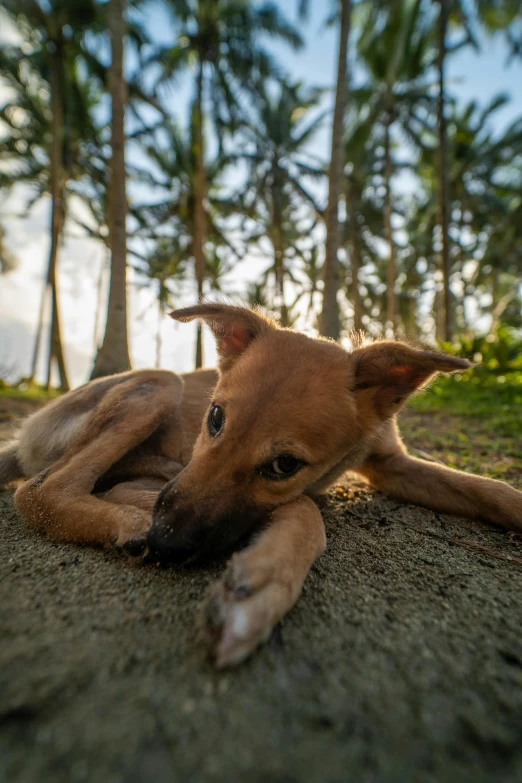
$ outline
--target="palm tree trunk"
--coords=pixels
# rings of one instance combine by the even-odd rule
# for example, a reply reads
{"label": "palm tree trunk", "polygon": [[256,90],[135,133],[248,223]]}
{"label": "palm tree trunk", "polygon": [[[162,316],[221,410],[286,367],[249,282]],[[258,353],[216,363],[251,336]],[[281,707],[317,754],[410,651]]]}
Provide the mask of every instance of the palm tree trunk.
{"label": "palm tree trunk", "polygon": [[43,334],[43,326],[47,296],[49,290],[48,277],[48,271],[47,276],[44,282],[41,295],[35,339],[31,363],[31,369],[27,381],[31,383],[35,381],[37,370],[38,359],[40,351],[40,347]]}
{"label": "palm tree trunk", "polygon": [[339,240],[338,206],[341,189],[343,166],[343,137],[344,115],[347,97],[348,82],[347,71],[347,53],[351,16],[351,0],[341,0],[341,16],[337,81],[332,134],[331,157],[329,173],[329,191],[328,202],[325,214],[326,230],[326,255],[323,270],[323,303],[319,321],[319,329],[322,334],[337,340],[340,335],[340,316],[337,298],[340,282],[338,252]]}
{"label": "palm tree trunk", "polygon": [[362,301],[359,286],[360,254],[360,248],[357,234],[353,236],[352,247],[351,261],[352,269],[352,295],[354,310],[354,329],[358,331],[363,329],[362,317],[363,313]]}
{"label": "palm tree trunk", "polygon": [[444,331],[442,336],[445,341],[452,341],[452,308],[450,284],[449,230],[448,200],[447,141],[445,110],[445,70],[446,48],[446,34],[449,10],[448,0],[439,0],[440,8],[438,27],[438,61],[439,83],[438,110],[439,158],[439,220],[441,228],[442,241],[441,269],[443,277],[444,307]]}
{"label": "palm tree trunk", "polygon": [[276,292],[276,296],[279,301],[280,322],[282,327],[287,327],[289,324],[289,315],[288,308],[285,301],[284,284],[284,257],[282,248],[280,243],[275,245],[274,250],[274,261]]}
{"label": "palm tree trunk", "polygon": [[110,268],[110,249],[108,245],[104,245],[104,256],[102,260],[97,282],[96,293],[96,305],[93,335],[93,348],[95,355],[100,347],[99,337],[100,329],[100,321],[102,310],[102,298],[104,290],[104,284],[106,273]]}
{"label": "palm tree trunk", "polygon": [[274,253],[275,293],[278,301],[281,325],[286,328],[289,324],[289,315],[287,306],[285,300],[284,281],[285,277],[284,260],[283,235],[283,224],[281,200],[282,193],[279,178],[276,170],[272,195],[273,214],[272,215],[272,241]]}
{"label": "palm tree trunk", "polygon": [[346,202],[349,212],[349,216],[351,247],[351,258],[352,286],[351,297],[353,302],[354,316],[354,328],[357,332],[363,328],[362,321],[362,302],[359,287],[360,253],[359,234],[357,224],[357,220],[353,203],[352,193],[350,184],[347,182]]}
{"label": "palm tree trunk", "polygon": [[46,379],[46,387],[50,389],[53,360],[56,362],[59,376],[59,388],[64,392],[70,390],[65,363],[60,325],[56,269],[59,243],[63,227],[64,204],[63,141],[64,126],[63,117],[63,86],[64,82],[62,54],[58,48],[53,59],[51,76],[52,138],[50,157],[51,161],[50,171],[51,209],[51,241],[47,277],[47,288],[51,294],[50,338]]}
{"label": "palm tree trunk", "polygon": [[124,371],[130,369],[127,326],[126,257],[126,217],[127,211],[125,153],[125,131],[124,127],[126,98],[126,90],[123,68],[123,54],[126,29],[125,14],[125,0],[109,0],[108,9],[108,21],[111,40],[112,61],[109,74],[112,112],[111,134],[110,201],[110,227],[111,271],[106,329],[102,345],[97,354],[91,377],[95,378]]}
{"label": "palm tree trunk", "polygon": [[391,178],[393,173],[390,149],[390,132],[391,124],[388,118],[385,123],[384,158],[385,202],[385,229],[386,237],[389,249],[389,254],[387,270],[387,312],[386,319],[394,331],[396,327],[395,281],[396,275],[395,248],[391,218],[392,214],[391,191]]}
{"label": "palm tree trunk", "polygon": [[55,271],[55,266],[53,272],[53,278],[51,281],[51,299],[52,303],[51,314],[50,347],[48,368],[47,373],[46,388],[49,389],[51,385],[51,372],[52,358],[56,361],[59,377],[59,387],[61,391],[65,392],[70,389],[66,371],[60,327],[58,305],[57,289]]}
{"label": "palm tree trunk", "polygon": [[408,297],[402,300],[400,310],[401,322],[404,332],[404,336],[409,340],[414,340],[418,338],[418,333],[416,317],[416,300],[412,297]]}
{"label": "palm tree trunk", "polygon": [[[203,292],[205,268],[204,246],[205,236],[205,212],[206,178],[204,159],[203,105],[203,73],[204,63],[200,61],[197,78],[194,126],[195,162],[195,178],[194,187],[195,199],[193,248],[198,299],[202,300]],[[203,362],[202,326],[198,321],[197,330],[195,368],[200,368]]]}
{"label": "palm tree trunk", "polygon": [[156,331],[156,346],[155,367],[160,369],[161,363],[162,337],[161,333],[163,314],[162,289],[162,285],[160,281],[160,290],[158,300],[158,315]]}
{"label": "palm tree trunk", "polygon": [[306,318],[309,319],[314,306],[314,304],[315,286],[314,288],[314,285],[310,291],[309,301],[307,310],[306,314]]}
{"label": "palm tree trunk", "polygon": [[435,325],[435,330],[437,336],[443,333],[444,323],[443,291],[435,291],[433,303],[433,317]]}
{"label": "palm tree trunk", "polygon": [[[493,302],[494,306],[491,311],[491,318],[492,318],[489,330],[489,334],[494,334],[500,326],[502,317],[506,309],[509,305],[518,295],[517,288],[507,293],[498,300],[498,297],[494,294]],[[494,271],[494,285],[498,279],[498,271]]]}

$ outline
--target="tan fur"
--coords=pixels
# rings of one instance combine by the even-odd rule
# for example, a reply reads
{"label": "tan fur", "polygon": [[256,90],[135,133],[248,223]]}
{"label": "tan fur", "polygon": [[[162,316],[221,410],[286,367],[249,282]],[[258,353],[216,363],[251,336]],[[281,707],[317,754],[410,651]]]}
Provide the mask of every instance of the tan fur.
{"label": "tan fur", "polygon": [[317,507],[310,498],[302,496],[296,500],[278,508],[272,513],[268,528],[249,548],[233,556],[223,580],[214,588],[206,608],[206,616],[208,629],[214,641],[216,662],[219,668],[239,663],[249,655],[254,647],[266,640],[272,629],[298,600],[309,569],[326,548],[326,539],[322,517]]}
{"label": "tan fur", "polygon": [[43,416],[41,412],[36,413],[27,420],[20,435],[20,448],[18,452],[20,464],[25,475],[33,475],[43,470],[62,455],[67,447],[82,430],[90,416],[90,411],[66,416],[59,415],[61,410],[57,409],[57,416]]}
{"label": "tan fur", "polygon": [[[297,600],[309,568],[325,546],[322,516],[310,498],[326,490],[346,469],[357,471],[375,486],[406,501],[473,518],[480,517],[514,530],[522,531],[522,494],[501,482],[476,477],[409,457],[398,433],[394,416],[408,397],[438,371],[448,372],[470,366],[465,360],[386,340],[348,353],[335,343],[281,328],[258,312],[221,305],[202,304],[173,313],[176,320],[204,319],[215,334],[220,362],[219,373],[204,370],[180,376],[164,371],[136,371],[93,382],[51,403],[22,426],[17,443],[0,453],[0,476],[11,477],[18,470],[28,479],[15,494],[16,505],[31,524],[55,538],[86,543],[114,543],[131,551],[181,559],[231,548],[247,537],[255,542],[235,557],[224,580],[216,589],[209,605],[208,621],[218,665],[238,663],[256,647]],[[290,455],[304,463],[294,476],[277,481],[268,479],[265,468],[281,455]],[[221,406],[225,416],[223,430],[213,437],[206,426],[210,403]]]}

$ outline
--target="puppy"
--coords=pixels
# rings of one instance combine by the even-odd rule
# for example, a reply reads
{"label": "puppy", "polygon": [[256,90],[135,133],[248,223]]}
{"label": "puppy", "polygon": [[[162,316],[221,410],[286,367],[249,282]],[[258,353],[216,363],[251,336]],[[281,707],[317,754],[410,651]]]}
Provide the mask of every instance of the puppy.
{"label": "puppy", "polygon": [[309,569],[326,545],[322,517],[313,500],[348,470],[356,471],[375,487],[401,499],[440,511],[486,520],[522,532],[522,494],[502,482],[477,477],[408,456],[394,418],[408,397],[437,373],[468,369],[467,360],[387,340],[347,352],[333,341],[312,338],[279,326],[272,320],[248,308],[204,303],[171,313],[178,322],[202,318],[214,332],[219,358],[219,371],[199,371],[181,376],[165,371],[135,371],[91,382],[51,403],[24,422],[17,439],[0,452],[0,481],[27,478],[15,495],[15,504],[30,524],[57,539],[86,543],[113,543],[131,553],[179,563],[214,556],[251,542],[233,557],[224,579],[214,590],[206,612],[218,666],[237,664],[253,651],[297,600]]}

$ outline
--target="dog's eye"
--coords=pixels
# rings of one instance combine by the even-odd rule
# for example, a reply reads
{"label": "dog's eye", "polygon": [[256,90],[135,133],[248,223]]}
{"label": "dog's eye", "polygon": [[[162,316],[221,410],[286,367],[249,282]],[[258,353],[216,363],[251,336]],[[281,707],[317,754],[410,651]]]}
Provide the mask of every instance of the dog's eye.
{"label": "dog's eye", "polygon": [[262,466],[260,470],[261,474],[266,478],[272,480],[279,480],[289,478],[293,476],[304,466],[304,462],[289,454],[283,454],[272,461]]}
{"label": "dog's eye", "polygon": [[217,436],[221,431],[223,427],[225,419],[224,413],[223,409],[219,406],[214,404],[210,409],[208,416],[208,428],[210,436],[213,437]]}

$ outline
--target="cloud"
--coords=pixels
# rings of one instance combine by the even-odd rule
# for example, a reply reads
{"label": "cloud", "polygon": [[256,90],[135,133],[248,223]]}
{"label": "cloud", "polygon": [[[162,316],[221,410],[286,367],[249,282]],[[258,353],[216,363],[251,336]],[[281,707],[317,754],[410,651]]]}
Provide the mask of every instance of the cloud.
{"label": "cloud", "polygon": [[[18,217],[23,211],[28,194],[27,188],[15,187],[11,195],[3,204],[0,218],[6,230],[6,245],[19,258],[18,268],[2,278],[0,288],[0,362],[10,367],[17,376],[27,374],[30,366],[49,249],[49,199],[43,199],[34,206],[29,217]],[[86,237],[72,235],[72,230],[68,230],[59,252],[58,269],[59,303],[66,358],[72,385],[79,385],[88,379],[95,351],[94,332],[99,274],[105,257],[105,248],[99,243]],[[129,307],[128,318],[132,360],[135,367],[153,366],[155,359],[155,341],[157,318],[153,291],[147,288],[137,290],[134,285],[136,274],[129,269]],[[180,329],[167,317],[162,325],[163,342],[162,365],[182,372],[192,369],[195,335],[193,324]],[[212,339],[207,336],[206,344],[208,364],[216,362]],[[103,335],[106,298],[106,290],[101,304],[102,314],[101,335]],[[48,340],[49,313],[46,312],[44,341]],[[43,379],[43,360],[39,365],[39,380]]]}

